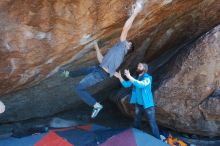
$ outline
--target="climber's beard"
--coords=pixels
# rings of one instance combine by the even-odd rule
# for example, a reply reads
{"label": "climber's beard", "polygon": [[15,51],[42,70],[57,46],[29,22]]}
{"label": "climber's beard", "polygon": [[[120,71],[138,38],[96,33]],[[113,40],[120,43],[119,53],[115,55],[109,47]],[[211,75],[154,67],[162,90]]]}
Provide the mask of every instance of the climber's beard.
{"label": "climber's beard", "polygon": [[144,73],[146,71],[144,69],[140,70],[141,69],[137,69],[136,72],[139,76],[140,75]]}

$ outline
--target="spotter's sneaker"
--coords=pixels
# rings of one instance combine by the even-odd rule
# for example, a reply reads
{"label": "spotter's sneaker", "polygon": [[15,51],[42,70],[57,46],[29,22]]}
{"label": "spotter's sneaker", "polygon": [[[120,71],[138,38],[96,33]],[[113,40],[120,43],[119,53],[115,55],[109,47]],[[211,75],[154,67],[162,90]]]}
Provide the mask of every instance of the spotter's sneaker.
{"label": "spotter's sneaker", "polygon": [[103,107],[101,104],[97,103],[94,105],[93,111],[91,117],[91,118],[95,118],[102,109]]}

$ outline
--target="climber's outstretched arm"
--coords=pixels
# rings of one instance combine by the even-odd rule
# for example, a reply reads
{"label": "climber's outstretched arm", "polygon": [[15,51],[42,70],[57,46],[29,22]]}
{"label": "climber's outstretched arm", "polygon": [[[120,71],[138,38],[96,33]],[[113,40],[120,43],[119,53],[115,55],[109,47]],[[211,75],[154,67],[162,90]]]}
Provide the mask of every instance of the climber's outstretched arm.
{"label": "climber's outstretched arm", "polygon": [[136,4],[131,16],[130,17],[126,22],[124,26],[120,37],[120,41],[125,41],[127,37],[128,32],[130,29],[132,25],[135,18],[142,9],[143,5],[143,4],[140,3],[136,3]]}

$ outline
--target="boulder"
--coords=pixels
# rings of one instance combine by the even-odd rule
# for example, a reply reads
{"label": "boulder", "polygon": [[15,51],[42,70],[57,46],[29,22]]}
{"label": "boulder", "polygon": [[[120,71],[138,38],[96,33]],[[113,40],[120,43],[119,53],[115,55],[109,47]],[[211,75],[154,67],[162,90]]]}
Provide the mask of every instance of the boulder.
{"label": "boulder", "polygon": [[[80,67],[97,64],[97,60],[95,54],[92,44],[94,40],[98,40],[103,54],[105,54],[109,47],[118,41],[123,26],[130,13],[131,7],[135,1],[131,0],[65,0],[25,0],[6,0],[0,2],[0,68],[0,99],[6,104],[6,111],[0,117],[0,123],[4,123],[46,116],[75,107],[78,111],[78,106],[81,100],[73,93],[73,85],[78,82],[81,78],[71,79],[65,79],[60,77],[56,72],[61,66],[66,65],[66,69],[76,69]],[[136,19],[129,34],[128,39],[133,41],[135,45],[135,51],[131,55],[127,56],[124,65],[133,68],[137,62],[144,60],[150,61],[159,57],[163,52],[180,45],[186,41],[194,39],[215,26],[220,23],[220,5],[218,0],[199,0],[183,1],[159,0],[157,1],[146,1],[144,9]],[[108,93],[112,92],[118,83],[114,80],[109,80],[102,86],[92,89],[93,94],[104,90]]]}

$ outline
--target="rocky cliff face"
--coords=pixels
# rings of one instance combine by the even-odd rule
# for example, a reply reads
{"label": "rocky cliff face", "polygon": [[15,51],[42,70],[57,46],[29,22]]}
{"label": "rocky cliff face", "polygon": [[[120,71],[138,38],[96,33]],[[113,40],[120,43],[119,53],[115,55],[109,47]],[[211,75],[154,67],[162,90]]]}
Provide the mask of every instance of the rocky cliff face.
{"label": "rocky cliff face", "polygon": [[[72,86],[80,79],[62,79],[56,73],[58,68],[69,63],[66,69],[75,69],[79,67],[97,63],[93,49],[91,45],[94,40],[99,40],[101,49],[104,54],[114,43],[118,41],[123,24],[128,17],[131,6],[134,1],[130,0],[37,0],[29,0],[9,0],[0,2],[0,68],[0,99],[4,101],[6,105],[6,112],[0,116],[0,122],[7,122],[27,119],[29,118],[46,116],[72,107],[78,105],[79,99],[72,91]],[[140,61],[151,61],[160,57],[165,51],[178,46],[189,40],[193,40],[203,33],[209,30],[220,23],[220,5],[218,0],[193,0],[189,1],[175,0],[158,0],[156,1],[147,1],[143,11],[137,18],[129,34],[129,39],[135,42],[135,52],[126,58],[124,66],[128,66],[132,68]],[[211,107],[206,109],[204,107],[211,104],[210,101],[204,102],[199,109],[206,115],[212,111]],[[107,81],[104,86],[97,89],[93,89],[93,92],[97,92],[115,82],[113,81]],[[108,92],[112,92],[109,87]],[[188,126],[189,131],[193,132]],[[163,123],[167,125],[165,120]]]}
{"label": "rocky cliff face", "polygon": [[[174,127],[180,131],[196,133],[200,134],[207,133],[215,135],[220,135],[220,123],[219,114],[220,110],[219,99],[219,95],[218,91],[220,86],[219,87],[220,75],[220,25],[213,30],[208,33],[201,38],[192,45],[179,52],[180,53],[158,72],[164,72],[160,74],[160,83],[159,87],[155,92],[155,99],[158,107],[158,111],[160,118],[160,122],[165,125],[170,127]],[[164,121],[166,118],[166,122]]]}

